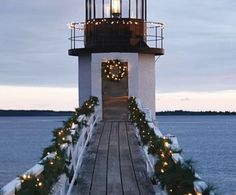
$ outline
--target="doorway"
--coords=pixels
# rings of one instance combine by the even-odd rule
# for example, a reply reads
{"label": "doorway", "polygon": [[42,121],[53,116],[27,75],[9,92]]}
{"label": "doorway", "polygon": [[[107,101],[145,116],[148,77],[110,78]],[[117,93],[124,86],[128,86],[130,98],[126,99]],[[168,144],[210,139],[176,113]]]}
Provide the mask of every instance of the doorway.
{"label": "doorway", "polygon": [[107,61],[102,63],[102,90],[103,112],[103,120],[119,120],[121,121],[128,120],[128,64],[127,62],[123,62],[120,60],[109,60]]}

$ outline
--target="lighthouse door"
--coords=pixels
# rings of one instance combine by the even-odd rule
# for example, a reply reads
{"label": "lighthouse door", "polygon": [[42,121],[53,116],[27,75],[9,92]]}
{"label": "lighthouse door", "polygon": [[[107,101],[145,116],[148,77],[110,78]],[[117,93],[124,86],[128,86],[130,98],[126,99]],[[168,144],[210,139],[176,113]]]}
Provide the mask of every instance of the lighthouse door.
{"label": "lighthouse door", "polygon": [[128,63],[126,62],[121,62],[117,60],[113,61],[110,61],[102,63],[102,88],[103,110],[103,120],[127,120],[128,118]]}

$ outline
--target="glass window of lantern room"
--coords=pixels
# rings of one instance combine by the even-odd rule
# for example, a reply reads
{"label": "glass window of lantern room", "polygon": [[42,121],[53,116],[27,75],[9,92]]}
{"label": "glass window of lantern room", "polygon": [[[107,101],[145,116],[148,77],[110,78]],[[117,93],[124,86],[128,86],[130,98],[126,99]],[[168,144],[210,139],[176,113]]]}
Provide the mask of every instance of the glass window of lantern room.
{"label": "glass window of lantern room", "polygon": [[104,16],[105,18],[109,18],[110,16],[110,0],[104,0]]}
{"label": "glass window of lantern room", "polygon": [[129,8],[130,4],[129,5],[130,0],[123,0],[122,3],[122,18],[129,18],[130,16],[129,12]]}
{"label": "glass window of lantern room", "polygon": [[138,0],[130,0],[130,17],[132,18],[136,18],[136,1]]}
{"label": "glass window of lantern room", "polygon": [[136,13],[137,11],[137,16],[136,17],[137,19],[141,19],[142,17],[142,0],[137,0],[137,6],[136,4],[137,8],[136,6],[137,10]]}
{"label": "glass window of lantern room", "polygon": [[96,8],[96,14],[95,18],[103,18],[103,0],[96,0],[96,4],[95,4],[96,6],[95,10]]}
{"label": "glass window of lantern room", "polygon": [[89,0],[90,8],[89,12],[90,18],[90,19],[94,19],[94,15],[95,9],[94,4],[94,0]]}

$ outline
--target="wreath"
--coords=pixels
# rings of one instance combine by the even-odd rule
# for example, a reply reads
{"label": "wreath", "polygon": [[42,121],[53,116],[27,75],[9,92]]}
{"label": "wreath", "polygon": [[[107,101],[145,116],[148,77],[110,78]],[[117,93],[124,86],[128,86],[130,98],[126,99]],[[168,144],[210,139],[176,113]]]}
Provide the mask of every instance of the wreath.
{"label": "wreath", "polygon": [[127,66],[125,66],[125,63],[120,61],[121,60],[108,60],[108,61],[104,63],[104,67],[103,72],[105,76],[108,80],[115,81],[119,81],[125,77],[126,75],[127,70]]}

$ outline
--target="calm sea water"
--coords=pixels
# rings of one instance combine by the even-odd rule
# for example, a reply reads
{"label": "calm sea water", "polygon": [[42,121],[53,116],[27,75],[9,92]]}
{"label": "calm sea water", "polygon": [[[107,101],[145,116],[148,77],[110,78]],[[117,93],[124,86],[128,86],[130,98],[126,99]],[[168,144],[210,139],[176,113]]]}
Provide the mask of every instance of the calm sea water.
{"label": "calm sea water", "polygon": [[168,134],[168,133],[177,136],[180,145],[184,152],[184,157],[194,160],[197,171],[203,179],[215,185],[219,194],[226,195],[236,195],[236,116],[160,116],[156,118],[163,133]]}
{"label": "calm sea water", "polygon": [[[170,133],[177,136],[180,144],[184,151],[184,156],[187,158],[191,158],[196,162],[195,167],[204,180],[211,182],[217,186],[219,194],[228,195],[236,195],[236,116],[161,116],[157,118],[160,127],[164,134]],[[33,166],[39,159],[42,153],[42,149],[49,145],[52,137],[51,132],[53,129],[62,125],[62,121],[68,117],[0,117],[0,188],[2,186]]]}
{"label": "calm sea water", "polygon": [[13,179],[17,176],[23,173],[30,168],[39,161],[42,153],[43,148],[49,145],[52,138],[51,132],[54,128],[62,126],[62,121],[67,119],[69,117],[0,117],[0,188]]}

